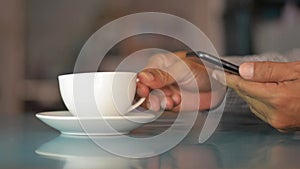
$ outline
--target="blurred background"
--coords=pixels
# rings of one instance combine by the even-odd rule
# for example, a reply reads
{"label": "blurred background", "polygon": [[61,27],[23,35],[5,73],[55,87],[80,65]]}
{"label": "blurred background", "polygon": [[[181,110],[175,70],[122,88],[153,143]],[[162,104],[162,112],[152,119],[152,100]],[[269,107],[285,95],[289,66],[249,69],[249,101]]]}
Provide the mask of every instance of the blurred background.
{"label": "blurred background", "polygon": [[[122,16],[139,12],[166,12],[184,18],[197,26],[210,38],[220,55],[237,55],[241,56],[266,52],[285,52],[300,47],[300,0],[175,0],[154,1],[144,0],[90,0],[86,1],[82,0],[0,0],[0,103],[1,113],[17,114],[22,113],[35,113],[40,111],[65,109],[59,94],[57,79],[58,74],[71,73],[76,59],[84,43],[94,32],[107,23]],[[184,45],[174,39],[157,35],[145,35],[141,36],[135,36],[124,40],[111,49],[100,67],[103,71],[112,70],[125,57],[129,54],[140,49],[155,47],[172,51],[187,49]]]}

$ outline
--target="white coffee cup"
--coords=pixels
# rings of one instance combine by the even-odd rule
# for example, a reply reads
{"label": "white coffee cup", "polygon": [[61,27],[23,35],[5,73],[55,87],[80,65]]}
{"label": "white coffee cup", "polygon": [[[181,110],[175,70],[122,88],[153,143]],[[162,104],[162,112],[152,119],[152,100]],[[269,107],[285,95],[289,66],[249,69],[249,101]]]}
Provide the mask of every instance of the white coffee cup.
{"label": "white coffee cup", "polygon": [[116,116],[125,115],[125,114],[141,105],[144,102],[145,98],[142,98],[133,105],[132,104],[135,95],[137,78],[136,73],[130,72],[93,72],[91,73],[83,73],[60,75],[58,78],[60,91],[63,101],[70,112],[75,116],[93,117],[110,116]]}

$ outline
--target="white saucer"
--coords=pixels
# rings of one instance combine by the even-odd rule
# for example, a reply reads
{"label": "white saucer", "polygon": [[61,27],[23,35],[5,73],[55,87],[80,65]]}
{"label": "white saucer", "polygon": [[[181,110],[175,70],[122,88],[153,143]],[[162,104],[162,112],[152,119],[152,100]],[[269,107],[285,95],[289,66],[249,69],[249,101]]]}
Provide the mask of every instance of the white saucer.
{"label": "white saucer", "polygon": [[146,123],[148,123],[152,121],[156,118],[154,114],[149,113],[135,112],[134,111],[129,113],[124,117],[120,116],[91,117],[83,117],[79,118],[74,116],[68,111],[53,111],[51,112],[43,112],[36,114],[36,117],[48,125],[58,130],[63,134],[74,135],[115,135],[126,134],[130,132],[130,131],[139,127]]}

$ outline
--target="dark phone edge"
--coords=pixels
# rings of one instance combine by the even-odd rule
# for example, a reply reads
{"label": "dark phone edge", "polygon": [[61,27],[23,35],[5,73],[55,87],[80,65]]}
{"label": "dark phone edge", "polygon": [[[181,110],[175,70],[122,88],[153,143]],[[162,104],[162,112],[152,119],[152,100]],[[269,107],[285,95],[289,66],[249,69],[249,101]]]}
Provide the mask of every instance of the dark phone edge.
{"label": "dark phone edge", "polygon": [[237,75],[239,75],[239,66],[238,66],[223,59],[221,59],[217,57],[207,53],[201,51],[197,51],[195,52],[187,52],[186,55],[187,57],[196,56],[199,58],[204,60],[217,66],[222,70],[223,68],[226,72],[231,73]]}

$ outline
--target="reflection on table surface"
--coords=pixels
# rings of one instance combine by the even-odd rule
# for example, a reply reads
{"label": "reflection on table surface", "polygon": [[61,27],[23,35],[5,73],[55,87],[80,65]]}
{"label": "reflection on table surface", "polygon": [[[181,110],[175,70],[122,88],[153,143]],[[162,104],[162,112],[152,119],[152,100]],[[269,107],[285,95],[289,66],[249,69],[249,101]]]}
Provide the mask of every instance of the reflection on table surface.
{"label": "reflection on table surface", "polygon": [[[138,168],[161,169],[178,168],[189,169],[242,168],[286,168],[300,168],[300,138],[297,133],[291,134],[281,134],[267,125],[262,123],[234,123],[235,119],[221,121],[219,128],[209,140],[203,144],[197,143],[197,136],[199,136],[197,129],[192,131],[179,145],[165,153],[160,155],[142,159],[124,158],[110,153],[102,149],[92,141],[89,137],[83,136],[71,136],[63,135],[40,122],[32,115],[22,116],[1,116],[0,130],[1,134],[0,147],[0,168],[77,168],[110,168],[115,169]],[[168,115],[165,117],[144,126],[131,133],[135,137],[151,135],[162,131],[172,124],[173,115]],[[99,139],[112,144],[114,136],[106,137],[97,137]],[[151,147],[144,147],[144,150],[153,153]],[[197,119],[200,124],[204,119]]]}

